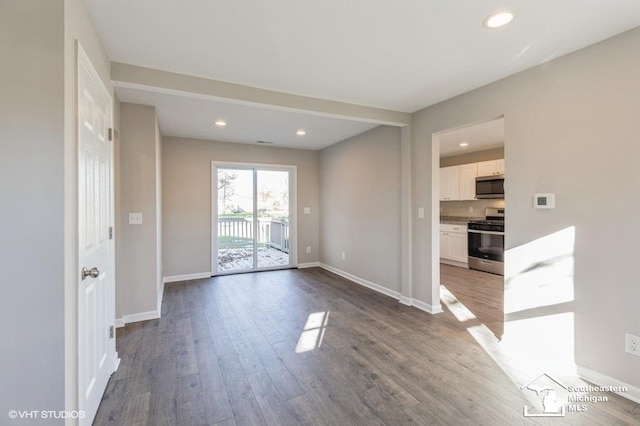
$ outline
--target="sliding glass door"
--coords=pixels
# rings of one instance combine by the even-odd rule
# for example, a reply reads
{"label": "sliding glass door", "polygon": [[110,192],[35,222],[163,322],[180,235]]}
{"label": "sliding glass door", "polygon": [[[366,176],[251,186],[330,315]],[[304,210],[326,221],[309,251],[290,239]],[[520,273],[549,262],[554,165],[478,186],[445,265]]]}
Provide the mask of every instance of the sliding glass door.
{"label": "sliding glass door", "polygon": [[296,211],[292,206],[294,199],[292,190],[295,177],[295,168],[221,163],[214,162],[212,168],[213,200],[213,248],[212,268],[217,275],[224,274],[286,268],[294,266],[294,219],[292,213]]}

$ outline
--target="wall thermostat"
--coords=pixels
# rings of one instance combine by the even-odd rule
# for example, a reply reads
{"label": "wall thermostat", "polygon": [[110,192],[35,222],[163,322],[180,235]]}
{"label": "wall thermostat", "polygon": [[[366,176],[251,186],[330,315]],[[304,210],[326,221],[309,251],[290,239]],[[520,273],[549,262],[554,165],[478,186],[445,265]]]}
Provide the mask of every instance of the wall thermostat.
{"label": "wall thermostat", "polygon": [[534,204],[534,208],[539,209],[551,209],[555,208],[555,194],[551,193],[545,194],[535,194],[533,198]]}

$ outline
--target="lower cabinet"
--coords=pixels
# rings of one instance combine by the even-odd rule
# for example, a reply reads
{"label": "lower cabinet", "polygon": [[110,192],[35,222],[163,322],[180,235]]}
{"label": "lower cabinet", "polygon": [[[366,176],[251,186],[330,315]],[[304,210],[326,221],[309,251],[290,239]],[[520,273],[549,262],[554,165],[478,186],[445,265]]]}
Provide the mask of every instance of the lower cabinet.
{"label": "lower cabinet", "polygon": [[463,225],[452,225],[444,224],[440,226],[440,259],[447,260],[467,264],[468,250],[467,231],[467,227]]}

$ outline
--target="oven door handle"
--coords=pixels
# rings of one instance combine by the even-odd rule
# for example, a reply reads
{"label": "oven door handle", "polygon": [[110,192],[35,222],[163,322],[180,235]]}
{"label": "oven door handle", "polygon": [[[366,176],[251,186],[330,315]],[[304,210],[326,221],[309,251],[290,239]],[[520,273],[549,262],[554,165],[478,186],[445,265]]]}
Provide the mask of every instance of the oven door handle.
{"label": "oven door handle", "polygon": [[475,230],[469,229],[468,232],[471,233],[487,234],[492,235],[499,235],[503,236],[506,234],[503,232],[493,231]]}

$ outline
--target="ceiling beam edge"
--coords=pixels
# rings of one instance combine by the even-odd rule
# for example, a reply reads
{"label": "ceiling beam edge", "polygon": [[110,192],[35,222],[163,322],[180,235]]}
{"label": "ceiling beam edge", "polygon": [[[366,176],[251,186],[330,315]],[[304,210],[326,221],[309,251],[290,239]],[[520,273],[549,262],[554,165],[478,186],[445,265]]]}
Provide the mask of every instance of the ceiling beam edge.
{"label": "ceiling beam edge", "polygon": [[404,126],[410,124],[411,118],[410,113],[382,109],[346,103],[285,93],[236,84],[153,69],[127,64],[111,62],[111,78],[115,86],[137,88],[158,92],[181,94],[187,96],[206,98],[213,98],[217,100],[290,111],[305,112],[312,114],[396,126]]}

